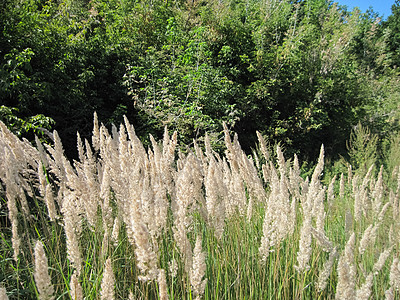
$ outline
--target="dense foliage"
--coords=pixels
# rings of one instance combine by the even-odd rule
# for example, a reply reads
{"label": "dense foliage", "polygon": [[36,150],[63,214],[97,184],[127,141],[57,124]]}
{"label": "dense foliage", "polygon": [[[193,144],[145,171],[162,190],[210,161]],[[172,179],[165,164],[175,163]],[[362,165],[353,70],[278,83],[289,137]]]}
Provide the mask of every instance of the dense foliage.
{"label": "dense foliage", "polygon": [[57,129],[63,139],[68,155],[76,158],[76,130],[85,138],[90,134],[92,111],[97,111],[101,121],[108,125],[121,122],[124,113],[133,122],[140,136],[154,135],[160,137],[164,125],[179,132],[181,142],[187,145],[208,131],[214,145],[220,145],[223,120],[240,135],[243,147],[248,150],[254,143],[257,129],[271,141],[282,141],[289,153],[299,151],[303,157],[316,158],[320,143],[324,143],[328,155],[344,154],[349,133],[358,122],[369,127],[380,141],[387,139],[390,133],[399,129],[399,103],[400,85],[398,80],[400,4],[397,0],[387,21],[383,21],[373,12],[350,11],[336,3],[324,0],[282,1],[235,0],[211,1],[155,0],[149,1],[107,0],[3,0],[0,5],[0,98],[1,104],[0,117],[14,132],[32,139],[34,133],[46,138],[46,129]]}

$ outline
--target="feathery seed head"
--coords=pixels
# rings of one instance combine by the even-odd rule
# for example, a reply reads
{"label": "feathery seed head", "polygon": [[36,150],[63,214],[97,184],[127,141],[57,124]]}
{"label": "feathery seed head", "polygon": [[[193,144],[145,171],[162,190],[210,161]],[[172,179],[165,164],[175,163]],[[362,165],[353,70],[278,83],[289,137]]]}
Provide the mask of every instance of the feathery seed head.
{"label": "feathery seed head", "polygon": [[82,288],[78,280],[78,277],[75,270],[71,277],[70,284],[70,295],[72,299],[73,300],[83,300],[83,293]]}
{"label": "feathery seed head", "polygon": [[112,268],[111,260],[112,259],[108,258],[105,263],[104,267],[103,276],[101,284],[101,295],[100,299],[103,300],[111,300],[115,299],[115,292],[114,288],[115,284],[115,279],[114,274]]}
{"label": "feathery seed head", "polygon": [[205,275],[206,268],[205,259],[205,255],[202,251],[202,240],[200,236],[197,236],[195,247],[193,253],[193,264],[190,275],[190,280],[194,293],[195,299],[200,299],[204,292],[207,279],[202,279]]}
{"label": "feathery seed head", "polygon": [[0,300],[7,300],[9,299],[7,295],[6,290],[5,288],[0,287]]}
{"label": "feathery seed head", "polygon": [[39,295],[39,300],[49,300],[54,299],[54,289],[48,271],[48,263],[46,255],[44,249],[43,244],[39,241],[37,241],[35,247],[34,251],[35,257],[35,271],[34,276],[36,285]]}
{"label": "feathery seed head", "polygon": [[158,276],[159,294],[159,299],[162,300],[168,300],[168,294],[166,278],[165,270],[160,268]]}

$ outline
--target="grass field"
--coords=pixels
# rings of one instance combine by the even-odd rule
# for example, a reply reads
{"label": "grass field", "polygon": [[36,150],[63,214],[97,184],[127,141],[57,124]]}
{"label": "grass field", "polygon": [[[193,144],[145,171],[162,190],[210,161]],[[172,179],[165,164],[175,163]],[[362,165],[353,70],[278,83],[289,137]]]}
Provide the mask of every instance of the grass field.
{"label": "grass field", "polygon": [[78,139],[79,161],[70,162],[64,155],[62,145],[57,133],[53,134],[54,146],[43,145],[37,140],[35,147],[17,138],[0,122],[0,178],[1,188],[0,299],[385,299],[398,299],[400,284],[399,241],[400,227],[399,217],[400,168],[380,168],[373,165],[336,174],[324,174],[324,150],[322,145],[319,160],[307,177],[299,166],[297,157],[286,159],[278,145],[272,150],[259,134],[259,144],[252,157],[243,152],[237,139],[225,129],[225,155],[213,152],[207,136],[203,145],[194,144],[194,148],[183,151],[177,150],[177,133],[169,136],[167,130],[162,141],[156,141],[150,136],[152,147],[145,149],[128,121],[109,132],[95,117],[92,141]]}

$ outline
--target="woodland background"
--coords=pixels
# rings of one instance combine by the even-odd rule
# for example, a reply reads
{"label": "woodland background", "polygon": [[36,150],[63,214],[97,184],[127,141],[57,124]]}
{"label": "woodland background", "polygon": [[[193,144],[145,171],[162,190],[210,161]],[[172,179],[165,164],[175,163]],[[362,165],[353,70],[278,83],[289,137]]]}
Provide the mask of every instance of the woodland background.
{"label": "woodland background", "polygon": [[383,156],[390,137],[399,130],[400,104],[399,66],[400,62],[400,1],[396,0],[390,16],[384,22],[375,11],[350,11],[332,1],[320,0],[293,1],[259,0],[182,1],[168,0],[137,1],[125,0],[26,0],[3,0],[0,4],[0,119],[18,135],[33,140],[35,134],[50,142],[45,131],[56,129],[62,138],[68,157],[77,158],[76,131],[84,138],[90,135],[94,110],[106,126],[121,123],[124,114],[131,121],[145,144],[148,134],[161,138],[165,124],[171,131],[178,130],[180,145],[192,145],[193,138],[201,138],[207,131],[216,150],[223,145],[222,123],[226,122],[230,130],[237,132],[242,146],[247,152],[256,144],[256,129],[272,144],[280,141],[288,155],[298,154],[303,161],[316,159],[322,142],[325,146],[326,156],[335,159],[347,153],[346,141],[359,123],[370,129],[377,139],[377,156]]}

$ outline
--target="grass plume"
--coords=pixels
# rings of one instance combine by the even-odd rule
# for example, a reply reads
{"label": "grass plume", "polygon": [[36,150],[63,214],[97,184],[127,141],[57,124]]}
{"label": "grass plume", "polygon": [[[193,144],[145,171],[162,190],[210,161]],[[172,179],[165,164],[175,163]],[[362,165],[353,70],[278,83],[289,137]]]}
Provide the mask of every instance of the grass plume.
{"label": "grass plume", "polygon": [[324,177],[324,150],[322,146],[319,159],[309,178],[304,174],[298,157],[286,158],[280,146],[273,154],[263,137],[258,133],[261,153],[249,156],[242,150],[237,135],[231,135],[226,126],[224,132],[226,150],[224,155],[214,152],[206,135],[204,146],[194,141],[194,149],[177,149],[177,132],[170,135],[167,129],[161,142],[150,136],[150,147],[144,147],[128,120],[109,131],[95,116],[92,139],[83,140],[78,136],[77,145],[79,160],[70,162],[64,155],[62,143],[57,133],[53,133],[54,145],[42,145],[38,140],[35,148],[25,140],[18,139],[0,122],[0,153],[7,159],[0,161],[1,207],[7,212],[1,221],[0,268],[0,291],[5,299],[56,298],[67,296],[71,299],[262,299],[367,299],[371,297],[394,299],[400,296],[399,246],[400,226],[398,221],[400,181],[399,168],[392,168],[390,177],[383,166],[375,176],[373,166],[368,169],[361,163],[362,170],[348,168],[347,172]]}

